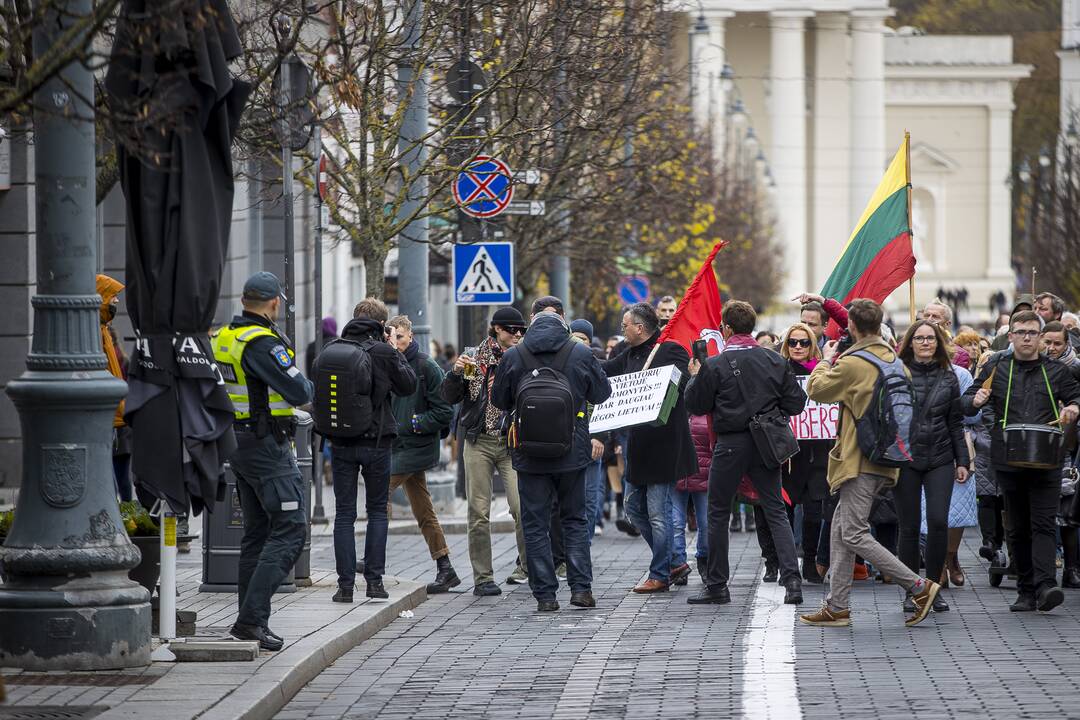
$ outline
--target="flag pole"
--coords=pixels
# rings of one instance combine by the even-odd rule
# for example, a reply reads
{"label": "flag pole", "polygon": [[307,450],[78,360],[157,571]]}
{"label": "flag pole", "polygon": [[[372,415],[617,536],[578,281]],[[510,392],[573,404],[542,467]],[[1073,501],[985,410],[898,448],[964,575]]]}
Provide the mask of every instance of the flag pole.
{"label": "flag pole", "polygon": [[[910,148],[910,132],[905,130],[905,151],[906,155],[905,170],[907,201],[907,222],[909,237],[913,236],[912,209],[911,157]],[[916,319],[914,273],[909,280],[909,295],[910,321],[913,325]]]}

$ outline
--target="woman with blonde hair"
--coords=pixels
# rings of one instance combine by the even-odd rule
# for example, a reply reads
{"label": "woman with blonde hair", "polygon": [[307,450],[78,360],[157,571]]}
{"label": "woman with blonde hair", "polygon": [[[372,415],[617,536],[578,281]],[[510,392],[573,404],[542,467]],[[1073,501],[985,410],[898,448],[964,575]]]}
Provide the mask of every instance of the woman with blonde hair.
{"label": "woman with blonde hair", "polygon": [[[789,520],[794,527],[796,506],[801,504],[803,508],[802,539],[803,559],[802,575],[804,580],[811,583],[822,583],[822,578],[817,568],[818,544],[822,520],[823,502],[828,496],[827,470],[828,454],[834,440],[799,440],[800,451],[783,468],[783,487],[792,502],[787,508]],[[788,328],[780,342],[779,353],[787,360],[796,376],[808,376],[822,357],[812,329],[800,321]],[[768,526],[762,514],[757,520],[758,538],[766,559],[766,581],[775,580],[777,563]],[[762,512],[755,506],[755,515]]]}

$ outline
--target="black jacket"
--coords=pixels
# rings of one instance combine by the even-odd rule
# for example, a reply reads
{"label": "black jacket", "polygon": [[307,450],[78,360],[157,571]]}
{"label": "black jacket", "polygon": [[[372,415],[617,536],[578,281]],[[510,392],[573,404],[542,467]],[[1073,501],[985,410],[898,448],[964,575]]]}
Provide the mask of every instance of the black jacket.
{"label": "black jacket", "polygon": [[[494,380],[498,366],[496,363],[486,369],[482,381],[482,387],[476,398],[472,399],[468,390],[470,379],[465,378],[463,374],[451,370],[447,372],[439,391],[443,399],[452,405],[461,403],[456,432],[459,438],[463,434],[469,442],[474,442],[484,429],[483,424],[489,396],[489,389]],[[484,342],[495,342],[489,338]]]}
{"label": "black jacket", "polygon": [[[804,440],[798,440],[800,451],[782,466],[783,487],[796,504],[808,497],[815,500],[822,499],[828,495],[828,487],[826,476],[828,465],[828,455],[836,440]],[[788,363],[794,376],[808,376],[811,371],[799,362],[789,359]]]}
{"label": "black jacket", "polygon": [[[667,423],[662,426],[645,425],[628,428],[625,452],[627,465],[626,478],[628,482],[638,485],[674,483],[698,472],[697,455],[690,430],[686,403],[683,396],[689,378],[688,369],[689,355],[681,345],[673,342],[664,342],[660,346],[650,365],[651,369],[674,364],[681,374],[679,397],[669,416]],[[609,377],[641,371],[660,336],[658,332],[641,345],[629,347],[626,351],[603,363],[603,368]]]}
{"label": "black jacket", "polygon": [[[528,456],[515,450],[512,454],[514,468],[520,472],[533,473],[559,473],[579,470],[591,463],[591,445],[586,403],[598,404],[607,400],[611,393],[611,387],[599,363],[587,345],[571,341],[568,330],[558,316],[548,313],[537,316],[521,341],[540,363],[550,362],[558,351],[568,342],[574,343],[565,367],[565,374],[569,382],[572,395],[579,411],[575,424],[575,433],[572,451],[564,458],[537,458]],[[508,411],[514,407],[517,388],[526,371],[522,357],[516,348],[509,348],[503,356],[499,364],[494,383],[492,401],[495,407]]]}
{"label": "black jacket", "polygon": [[[767,415],[777,411],[784,416],[798,415],[803,411],[807,397],[795,378],[790,364],[777,353],[757,346],[730,345],[720,355],[709,358],[703,368],[690,382],[686,390],[687,409],[694,415],[712,415],[714,433],[731,433],[747,431],[750,420],[755,415]],[[741,392],[729,363],[732,358],[736,361],[741,377]]]}
{"label": "black jacket", "polygon": [[[974,399],[977,392],[992,374],[991,397],[983,409],[991,409],[991,460],[996,469],[1014,470],[1006,464],[1002,420],[1009,425],[1024,424],[1047,424],[1054,420],[1054,412],[1047,389],[1047,380],[1055,400],[1068,405],[1080,405],[1080,385],[1065,365],[1040,355],[1037,359],[1028,361],[1016,360],[1012,353],[997,353],[987,361],[972,385],[960,399],[964,415],[973,416],[980,411],[974,407]],[[1012,372],[1012,392],[1008,393],[1010,368]],[[1004,413],[1007,395],[1009,399],[1008,414]]]}
{"label": "black jacket", "polygon": [[416,375],[402,354],[386,342],[382,323],[367,319],[353,319],[342,329],[341,338],[354,342],[362,342],[369,339],[377,341],[370,349],[373,377],[372,399],[374,410],[374,427],[370,432],[359,438],[333,440],[334,445],[390,448],[397,433],[391,402],[391,394],[408,396],[415,392],[417,385]]}
{"label": "black jacket", "polygon": [[907,363],[915,393],[915,415],[911,441],[912,469],[922,471],[953,464],[968,467],[971,459],[963,433],[963,417],[959,403],[960,396],[959,383],[952,367],[943,368],[937,363],[925,364],[918,362]]}

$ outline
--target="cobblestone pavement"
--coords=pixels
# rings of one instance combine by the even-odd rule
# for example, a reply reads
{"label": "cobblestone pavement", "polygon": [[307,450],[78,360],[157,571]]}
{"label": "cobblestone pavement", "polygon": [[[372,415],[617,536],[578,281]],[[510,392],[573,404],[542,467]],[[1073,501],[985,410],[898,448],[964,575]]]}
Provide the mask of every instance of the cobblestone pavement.
{"label": "cobblestone pavement", "polygon": [[[970,572],[967,586],[947,591],[952,612],[936,614],[916,629],[904,628],[897,587],[858,582],[852,598],[854,626],[848,629],[817,629],[798,625],[794,609],[781,605],[782,590],[759,583],[760,562],[753,534],[735,534],[732,544],[733,604],[692,608],[684,599],[700,585],[695,574],[688,587],[646,598],[628,592],[648,566],[645,542],[618,534],[609,526],[609,534],[594,540],[596,610],[569,609],[567,589],[560,594],[563,611],[539,615],[527,587],[505,586],[502,597],[478,599],[471,594],[465,535],[447,537],[465,591],[429,598],[410,619],[400,619],[349,652],[298,693],[277,718],[562,718],[723,717],[796,718],[1078,717],[1080,655],[1073,640],[1080,635],[1080,592],[1068,591],[1066,604],[1050,615],[1009,613],[1007,605],[1015,595],[1009,579],[1001,590],[990,587],[975,550],[974,532],[962,551],[962,563]],[[418,535],[390,537],[388,573],[427,580],[435,570]],[[494,543],[499,580],[513,564],[513,536],[500,534]],[[821,586],[806,586],[806,610],[820,602]],[[316,556],[319,567],[333,564],[320,548]]]}

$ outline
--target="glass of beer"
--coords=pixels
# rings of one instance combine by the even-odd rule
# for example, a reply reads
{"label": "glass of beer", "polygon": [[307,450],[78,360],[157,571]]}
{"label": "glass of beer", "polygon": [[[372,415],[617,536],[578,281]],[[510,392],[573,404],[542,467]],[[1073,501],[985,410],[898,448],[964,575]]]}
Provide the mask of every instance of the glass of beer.
{"label": "glass of beer", "polygon": [[464,362],[463,377],[470,379],[475,376],[476,368],[476,363],[475,358],[479,347],[471,346],[469,347],[465,347],[462,353],[462,358]]}

